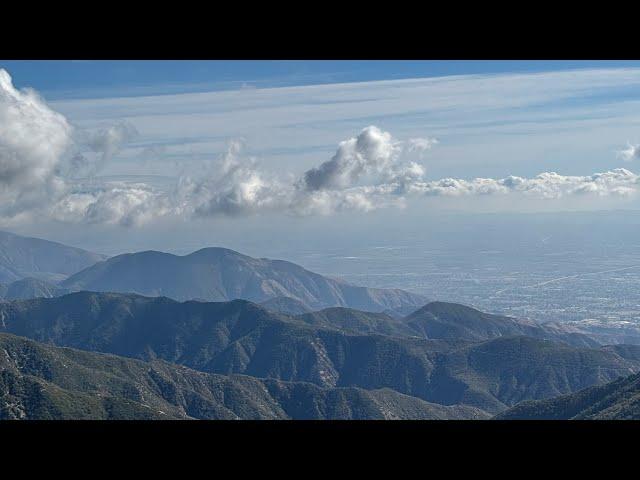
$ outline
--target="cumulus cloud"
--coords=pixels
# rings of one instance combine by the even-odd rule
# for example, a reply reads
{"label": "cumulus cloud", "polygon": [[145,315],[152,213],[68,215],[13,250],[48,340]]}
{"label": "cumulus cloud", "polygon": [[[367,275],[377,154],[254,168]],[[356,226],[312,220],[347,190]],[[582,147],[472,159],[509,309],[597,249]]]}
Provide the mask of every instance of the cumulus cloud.
{"label": "cumulus cloud", "polygon": [[[539,199],[558,199],[573,196],[624,197],[636,194],[640,181],[636,174],[623,168],[585,176],[571,176],[547,171],[531,178],[512,176],[501,178],[479,178],[471,179],[449,178],[429,181],[425,179],[426,170],[420,163],[403,159],[403,151],[410,149],[408,142],[397,141],[388,133],[374,127],[367,127],[357,136],[341,142],[334,156],[329,160],[305,172],[298,181],[286,182],[265,175],[252,160],[240,161],[241,143],[232,143],[215,171],[196,180],[189,178],[183,182],[182,197],[183,211],[190,210],[199,216],[220,215],[241,215],[271,211],[279,211],[295,215],[329,215],[337,212],[350,211],[366,212],[382,208],[403,206],[410,198],[515,195]],[[428,142],[430,149],[434,142]]]}
{"label": "cumulus cloud", "polygon": [[280,184],[278,180],[267,175],[259,170],[255,159],[241,159],[240,155],[243,145],[242,140],[233,140],[228,143],[227,150],[220,160],[204,169],[196,175],[190,174],[181,176],[175,193],[176,207],[181,214],[193,215],[203,217],[221,215],[235,216],[255,213],[272,209],[281,209],[286,202],[285,198],[289,192],[286,186]]}
{"label": "cumulus cloud", "polygon": [[[122,123],[92,132],[82,132],[74,129],[63,116],[49,108],[45,101],[32,90],[19,90],[14,87],[10,75],[0,68],[0,217],[8,219],[20,216],[28,218],[52,218],[64,221],[81,221],[133,225],[166,212],[166,200],[161,200],[162,195],[145,185],[83,184],[72,181],[70,172],[89,167],[94,173],[119,150],[122,145],[138,134],[130,124]],[[81,151],[87,149],[98,156],[97,161],[91,166]]]}
{"label": "cumulus cloud", "polygon": [[337,190],[346,188],[353,185],[364,175],[381,174],[387,171],[396,160],[400,152],[399,143],[394,141],[390,134],[374,126],[368,126],[357,136],[341,142],[335,155],[328,161],[305,172],[303,179],[305,188],[310,191],[323,190]]}
{"label": "cumulus cloud", "polygon": [[168,198],[164,192],[160,192],[143,183],[108,182],[103,184],[90,186],[80,185],[73,191],[61,198],[49,211],[50,217],[58,221],[74,223],[105,224],[118,224],[124,226],[138,226],[159,217],[171,213],[172,209]]}
{"label": "cumulus cloud", "polygon": [[235,140],[230,142],[226,152],[219,161],[196,175],[192,174],[181,177],[175,196],[177,209],[183,215],[208,216],[225,215],[234,216],[276,211],[296,215],[326,215],[343,211],[369,211],[388,206],[401,205],[405,202],[400,194],[406,193],[410,185],[423,178],[425,168],[416,162],[403,160],[404,143],[393,138],[390,133],[370,125],[357,135],[342,142],[331,159],[303,173],[299,179],[291,178],[286,181],[262,171],[255,159],[242,158],[243,142]]}
{"label": "cumulus cloud", "polygon": [[16,215],[28,209],[34,208],[47,201],[48,196],[57,194],[63,187],[63,183],[55,174],[60,158],[71,142],[72,128],[63,116],[50,109],[34,91],[30,90],[19,91],[13,86],[11,78],[5,70],[0,70],[0,212],[9,215]]}

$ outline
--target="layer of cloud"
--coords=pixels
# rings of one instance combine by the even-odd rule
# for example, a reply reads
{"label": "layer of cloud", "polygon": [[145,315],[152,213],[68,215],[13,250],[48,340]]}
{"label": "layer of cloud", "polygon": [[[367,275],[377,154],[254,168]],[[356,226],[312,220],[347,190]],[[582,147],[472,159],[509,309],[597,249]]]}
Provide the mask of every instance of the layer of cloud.
{"label": "layer of cloud", "polygon": [[532,178],[526,178],[515,176],[510,176],[502,179],[478,178],[471,180],[449,178],[428,182],[416,182],[410,185],[408,193],[431,196],[461,196],[484,195],[503,195],[511,193],[520,193],[524,195],[541,199],[559,199],[563,197],[577,195],[616,196],[628,196],[638,192],[639,176],[624,168],[619,168],[611,171],[585,176],[567,176],[552,172],[542,173]]}
{"label": "layer of cloud", "polygon": [[[253,159],[241,160],[241,144],[233,142],[215,169],[195,180],[189,177],[183,180],[180,191],[182,212],[191,211],[199,216],[222,215],[242,215],[276,211],[297,215],[329,215],[337,212],[352,211],[366,212],[383,208],[404,206],[408,200],[423,197],[457,197],[517,195],[527,198],[553,200],[578,196],[626,198],[637,193],[640,182],[639,177],[629,170],[622,168],[586,176],[563,175],[555,172],[545,172],[531,178],[512,176],[497,179],[491,178],[426,180],[426,168],[416,161],[408,160],[405,155],[416,142],[403,142],[373,125],[361,131],[359,135],[341,142],[331,159],[287,182],[267,175]],[[425,141],[424,146],[431,147],[435,142]]]}
{"label": "layer of cloud", "polygon": [[104,224],[118,224],[124,226],[138,226],[168,214],[173,210],[165,193],[157,191],[143,183],[134,183],[111,182],[97,185],[79,185],[71,192],[59,199],[48,211],[49,216],[58,221],[73,223]]}

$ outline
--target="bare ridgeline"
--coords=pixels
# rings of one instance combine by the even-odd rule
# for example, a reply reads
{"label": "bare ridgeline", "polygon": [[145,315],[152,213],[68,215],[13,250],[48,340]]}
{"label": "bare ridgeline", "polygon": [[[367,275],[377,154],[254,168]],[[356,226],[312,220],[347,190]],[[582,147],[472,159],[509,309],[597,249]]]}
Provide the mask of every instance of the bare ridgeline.
{"label": "bare ridgeline", "polygon": [[0,419],[184,419],[465,419],[512,418],[638,418],[640,346],[617,341],[609,333],[486,313],[460,304],[436,301],[403,290],[362,287],[316,274],[290,262],[252,258],[228,249],[208,248],[183,256],[151,251],[108,257],[51,242],[4,233],[0,234]]}

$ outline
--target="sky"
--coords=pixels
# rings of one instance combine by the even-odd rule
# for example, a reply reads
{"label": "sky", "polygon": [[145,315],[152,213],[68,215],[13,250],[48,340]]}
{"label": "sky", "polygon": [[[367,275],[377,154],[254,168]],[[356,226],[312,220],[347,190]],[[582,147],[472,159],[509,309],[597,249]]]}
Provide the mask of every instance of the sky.
{"label": "sky", "polygon": [[249,86],[258,87],[269,87],[323,84],[434,77],[457,75],[547,71],[595,68],[621,68],[638,66],[637,61],[485,61],[481,60],[431,61],[329,61],[325,60],[313,61],[110,61],[58,61],[50,60],[40,61],[0,60],[2,67],[10,72],[17,87],[32,87],[51,100],[66,98],[90,98],[116,96],[132,96],[235,89]]}
{"label": "sky", "polygon": [[358,237],[358,223],[382,227],[390,221],[412,223],[446,212],[518,212],[638,208],[640,145],[640,62],[482,61],[232,61],[0,61],[0,228],[87,247],[97,245],[107,253],[149,248],[182,251],[202,246],[233,243],[256,231],[255,246],[264,238],[301,242],[321,225],[329,231],[347,229]]}

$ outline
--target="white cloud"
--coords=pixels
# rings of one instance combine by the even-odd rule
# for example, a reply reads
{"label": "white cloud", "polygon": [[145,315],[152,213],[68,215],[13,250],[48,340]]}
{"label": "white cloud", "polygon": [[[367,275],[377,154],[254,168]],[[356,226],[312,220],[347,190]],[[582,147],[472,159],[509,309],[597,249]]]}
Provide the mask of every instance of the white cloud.
{"label": "white cloud", "polygon": [[628,142],[627,148],[618,152],[618,156],[625,161],[629,162],[640,158],[640,144],[633,145]]}
{"label": "white cloud", "polygon": [[363,176],[374,174],[380,175],[389,170],[398,157],[400,150],[398,142],[394,142],[390,134],[374,126],[368,126],[357,136],[341,142],[335,155],[328,161],[305,172],[303,180],[305,189],[311,191],[328,189],[333,190],[343,189],[352,186]]}
{"label": "white cloud", "polygon": [[18,91],[13,85],[9,74],[0,68],[0,214],[13,216],[46,203],[49,196],[58,194],[64,187],[62,180],[57,176],[56,169],[61,157],[68,147],[71,141],[72,128],[63,116],[51,110],[33,90]]}
{"label": "white cloud", "polygon": [[544,172],[532,178],[513,176],[502,178],[477,178],[473,179],[449,178],[429,181],[425,179],[424,165],[403,158],[407,143],[394,139],[390,133],[370,125],[358,135],[340,143],[336,153],[331,159],[304,173],[300,179],[287,182],[265,175],[253,160],[240,160],[241,145],[233,142],[213,174],[203,176],[197,181],[188,178],[184,183],[181,196],[184,211],[190,210],[199,216],[220,215],[241,215],[276,211],[296,215],[329,215],[337,212],[350,211],[366,212],[382,208],[401,207],[414,197],[454,197],[518,195],[534,199],[559,199],[578,196],[605,197],[628,197],[638,191],[639,177],[631,171],[621,168],[586,176],[563,175],[555,172]]}
{"label": "white cloud", "polygon": [[49,209],[48,213],[50,217],[58,221],[73,223],[106,224],[118,224],[124,226],[138,226],[173,212],[166,193],[155,190],[146,184],[133,183],[110,182],[94,186],[78,185],[76,189],[63,197]]}
{"label": "white cloud", "polygon": [[431,196],[462,196],[485,195],[503,195],[511,193],[520,193],[527,196],[542,199],[559,199],[563,197],[576,195],[617,196],[627,196],[637,192],[640,177],[632,172],[623,168],[619,168],[611,171],[585,176],[567,176],[552,172],[544,172],[532,178],[527,178],[512,176],[500,179],[480,178],[469,180],[451,178],[428,182],[415,182],[410,186],[409,193]]}
{"label": "white cloud", "polygon": [[135,136],[135,129],[123,122],[91,133],[74,130],[64,116],[54,111],[32,90],[18,90],[13,86],[11,76],[4,70],[0,68],[0,218],[9,219],[19,217],[28,221],[37,218],[52,218],[63,221],[105,223],[137,224],[166,212],[166,200],[161,199],[162,195],[145,185],[103,184],[82,184],[70,181],[71,174],[86,166],[86,161],[81,152],[84,147],[99,155],[98,162],[90,168],[95,172],[117,152],[121,145]]}
{"label": "white cloud", "polygon": [[174,195],[177,210],[182,214],[193,215],[203,217],[221,215],[235,216],[282,208],[286,201],[285,197],[291,193],[276,179],[269,177],[258,169],[255,159],[241,159],[242,142],[238,140],[232,140],[228,145],[227,150],[221,159],[196,175],[190,174],[185,175],[180,178]]}
{"label": "white cloud", "polygon": [[410,138],[407,142],[407,150],[410,152],[417,152],[421,154],[430,149],[440,142],[435,138]]}

